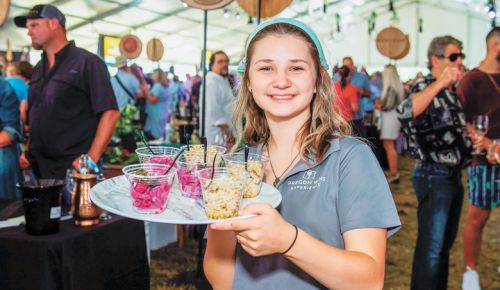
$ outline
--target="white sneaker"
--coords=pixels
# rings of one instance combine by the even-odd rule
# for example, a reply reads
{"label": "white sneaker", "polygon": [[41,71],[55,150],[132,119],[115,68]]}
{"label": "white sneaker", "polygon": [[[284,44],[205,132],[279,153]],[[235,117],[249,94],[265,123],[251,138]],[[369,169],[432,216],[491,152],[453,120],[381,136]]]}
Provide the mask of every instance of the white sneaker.
{"label": "white sneaker", "polygon": [[479,276],[477,272],[469,267],[466,267],[466,270],[463,275],[462,286],[462,290],[481,290],[479,280]]}

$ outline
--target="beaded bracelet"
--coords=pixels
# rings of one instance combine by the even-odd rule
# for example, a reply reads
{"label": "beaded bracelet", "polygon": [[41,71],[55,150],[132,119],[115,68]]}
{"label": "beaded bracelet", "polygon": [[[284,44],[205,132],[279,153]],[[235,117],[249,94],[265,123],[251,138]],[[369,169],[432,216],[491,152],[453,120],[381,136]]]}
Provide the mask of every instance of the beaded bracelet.
{"label": "beaded bracelet", "polygon": [[287,247],[289,248],[280,254],[284,255],[291,250],[291,249],[294,245],[297,239],[298,234],[298,230],[297,226],[292,224],[294,226],[295,230],[295,236],[293,241],[289,247]]}

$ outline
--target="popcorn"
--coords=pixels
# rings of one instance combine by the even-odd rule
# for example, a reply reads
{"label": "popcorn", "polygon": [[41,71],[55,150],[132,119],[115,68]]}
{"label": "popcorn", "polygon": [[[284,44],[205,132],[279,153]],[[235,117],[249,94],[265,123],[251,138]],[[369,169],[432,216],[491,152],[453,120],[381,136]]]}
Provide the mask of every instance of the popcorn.
{"label": "popcorn", "polygon": [[220,167],[214,169],[214,170],[212,175],[212,168],[203,169],[197,172],[202,188],[204,209],[208,218],[215,219],[222,219],[234,217],[238,215],[242,193],[246,182],[247,176],[246,171],[238,175],[231,175],[227,168]]}
{"label": "popcorn", "polygon": [[204,206],[207,216],[212,219],[222,219],[234,217],[238,215],[239,207],[240,207],[241,193],[243,189],[243,185],[241,181],[228,178],[230,179],[223,179],[213,180],[205,190],[203,194]]}
{"label": "popcorn", "polygon": [[244,153],[235,153],[231,154],[225,154],[223,157],[225,164],[228,169],[230,174],[236,176],[240,175],[246,172],[248,172],[249,177],[246,182],[243,194],[243,198],[253,198],[259,195],[261,187],[264,174],[264,169],[265,165],[268,161],[268,159],[261,155],[250,153],[247,160],[245,169],[245,158]]}
{"label": "popcorn", "polygon": [[[264,173],[264,167],[261,161],[255,160],[248,160],[247,165],[247,171],[250,177],[247,179],[243,194],[243,198],[252,198],[257,197],[259,193],[261,188],[262,180]],[[231,175],[242,175],[245,171],[245,166],[244,164],[228,161],[226,161],[226,165]]]}
{"label": "popcorn", "polygon": [[[197,164],[197,163],[201,164],[205,164],[204,159],[205,159],[204,154],[204,145],[191,145],[189,151],[186,149],[184,152],[185,158],[185,162],[191,165]],[[206,162],[208,164],[212,164],[215,157],[216,153],[218,153],[215,162],[216,167],[222,159],[222,155],[226,150],[224,147],[218,146],[209,145],[207,149],[207,155]]]}

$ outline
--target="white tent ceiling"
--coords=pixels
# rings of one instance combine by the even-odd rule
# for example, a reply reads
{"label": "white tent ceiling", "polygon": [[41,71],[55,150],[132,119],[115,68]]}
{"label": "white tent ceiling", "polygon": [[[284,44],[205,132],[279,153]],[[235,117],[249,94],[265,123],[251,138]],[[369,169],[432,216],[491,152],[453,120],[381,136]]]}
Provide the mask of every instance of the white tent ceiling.
{"label": "white tent ceiling", "polygon": [[[66,15],[68,38],[76,41],[77,45],[93,52],[97,51],[98,34],[121,36],[130,33],[137,35],[145,45],[152,37],[160,38],[166,48],[162,61],[162,66],[175,64],[196,65],[200,63],[203,34],[203,11],[187,7],[179,0],[54,0],[44,2],[54,4]],[[335,51],[330,57],[330,62],[337,62],[344,54],[350,54],[368,66],[378,66],[386,62],[375,50],[373,40],[376,32],[389,25],[391,15],[388,11],[389,0],[316,0],[308,1],[294,0],[290,6],[277,16],[297,18],[311,25],[315,29],[331,51]],[[394,0],[394,6],[400,18],[400,27],[405,33],[409,33],[413,52],[403,61],[403,65],[417,67],[425,64],[425,49],[430,39],[436,34],[449,33],[465,40],[474,43],[475,32],[470,35],[475,23],[482,30],[478,38],[482,43],[489,24],[489,19],[485,8],[486,0]],[[224,17],[224,8],[208,12],[208,39],[207,48],[212,51],[222,49],[226,51],[234,64],[238,61],[246,37],[256,24],[256,20],[251,24],[247,15],[234,0],[227,8],[229,18]],[[12,18],[18,15],[26,14],[30,7],[40,3],[40,0],[12,0],[8,21],[0,29],[0,49],[5,49],[6,38],[10,40],[14,50],[20,50],[30,46],[30,40],[26,34],[26,30],[15,27]],[[376,31],[370,37],[367,32],[367,21],[373,11],[377,12]],[[424,35],[416,38],[418,17],[424,18]],[[336,31],[336,13],[341,15],[341,34]],[[144,48],[138,62],[148,62]],[[326,13],[322,13],[324,2],[327,7]],[[500,11],[500,1],[496,0],[496,5]],[[467,22],[465,27],[456,21]],[[461,17],[449,17],[450,13]],[[419,50],[416,54],[414,48]]]}

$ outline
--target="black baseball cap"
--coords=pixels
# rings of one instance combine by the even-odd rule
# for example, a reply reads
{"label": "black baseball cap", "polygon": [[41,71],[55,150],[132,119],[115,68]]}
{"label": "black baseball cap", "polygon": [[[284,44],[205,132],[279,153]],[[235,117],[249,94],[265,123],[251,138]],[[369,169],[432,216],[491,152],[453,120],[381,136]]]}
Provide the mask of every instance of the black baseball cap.
{"label": "black baseball cap", "polygon": [[16,26],[25,28],[26,26],[27,19],[36,19],[45,18],[50,19],[54,18],[57,19],[62,27],[65,27],[65,21],[66,21],[65,17],[59,9],[52,5],[37,5],[30,9],[27,15],[18,16],[14,18],[14,23],[15,21]]}

